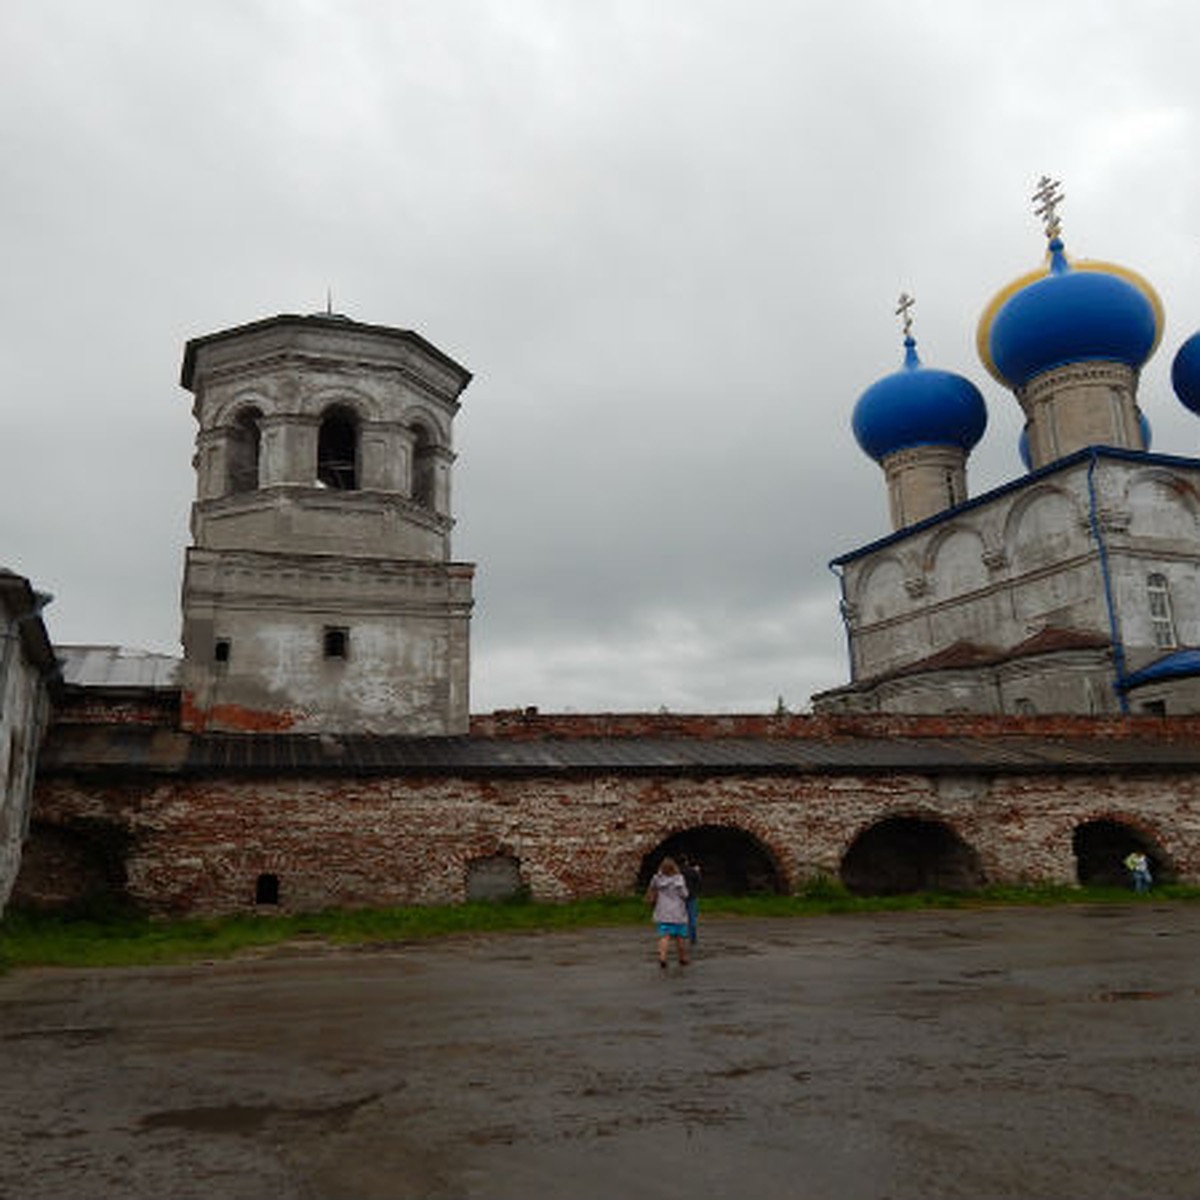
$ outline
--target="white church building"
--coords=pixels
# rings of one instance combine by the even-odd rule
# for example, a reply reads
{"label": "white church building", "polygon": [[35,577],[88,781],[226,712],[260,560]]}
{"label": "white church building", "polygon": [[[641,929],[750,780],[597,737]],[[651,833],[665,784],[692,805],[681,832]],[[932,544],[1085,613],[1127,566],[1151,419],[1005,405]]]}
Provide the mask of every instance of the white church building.
{"label": "white church building", "polygon": [[[1026,417],[1021,449],[1029,473],[979,496],[967,496],[966,462],[988,420],[982,395],[968,379],[921,364],[912,334],[909,297],[900,298],[906,346],[903,366],[866,389],[854,409],[853,429],[860,446],[884,471],[893,526],[890,535],[834,558],[850,650],[851,682],[813,697],[816,712],[1165,714],[1200,712],[1200,460],[1151,452],[1149,427],[1138,405],[1139,372],[1162,338],[1163,308],[1150,283],[1126,267],[1069,257],[1060,233],[1058,185],[1044,178],[1036,196],[1048,243],[1045,263],[998,292],[981,317],[976,340],[983,365],[1014,394]],[[1200,333],[1183,344],[1173,363],[1174,388],[1185,406],[1200,412]]]}

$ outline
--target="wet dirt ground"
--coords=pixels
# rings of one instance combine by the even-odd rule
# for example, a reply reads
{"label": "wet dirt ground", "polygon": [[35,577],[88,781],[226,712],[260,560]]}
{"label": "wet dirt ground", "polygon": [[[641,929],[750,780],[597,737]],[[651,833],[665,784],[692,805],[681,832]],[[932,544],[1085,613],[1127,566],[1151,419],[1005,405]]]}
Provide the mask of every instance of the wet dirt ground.
{"label": "wet dirt ground", "polygon": [[0,1197],[16,1200],[219,1197],[223,1200],[427,1200],[656,1197],[834,1199],[1200,1197],[1200,908],[1148,903],[1125,906],[705,922],[695,964],[658,970],[649,929],[477,937],[367,951],[289,948],[265,958],[175,968],[19,971],[0,979]]}

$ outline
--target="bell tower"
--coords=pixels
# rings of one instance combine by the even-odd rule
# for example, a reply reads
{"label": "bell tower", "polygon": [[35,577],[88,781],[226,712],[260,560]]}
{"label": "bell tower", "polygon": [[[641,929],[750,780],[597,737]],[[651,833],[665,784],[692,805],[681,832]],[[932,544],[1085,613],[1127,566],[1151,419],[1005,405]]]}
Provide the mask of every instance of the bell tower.
{"label": "bell tower", "polygon": [[471,374],[416,333],[323,313],[309,316],[282,315],[190,340],[185,349],[180,383],[195,396],[197,489],[183,583],[183,725],[194,730],[447,735],[467,732],[469,713],[469,626],[474,566],[450,561],[452,422]]}

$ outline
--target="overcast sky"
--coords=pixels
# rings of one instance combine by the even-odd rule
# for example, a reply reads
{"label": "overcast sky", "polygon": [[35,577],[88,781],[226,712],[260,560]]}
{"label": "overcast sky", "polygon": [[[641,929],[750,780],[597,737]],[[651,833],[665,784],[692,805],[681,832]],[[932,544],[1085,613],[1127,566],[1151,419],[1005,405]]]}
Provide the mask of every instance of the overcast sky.
{"label": "overcast sky", "polygon": [[969,468],[973,495],[1019,473],[1017,402],[989,379],[973,352],[977,316],[995,290],[1041,261],[1044,241],[1028,199],[1043,172],[1063,180],[1067,252],[1120,262],[1148,276],[1166,304],[1167,334],[1141,385],[1158,451],[1200,452],[1200,427],[1169,393],[1169,358],[1200,322],[1200,168],[1196,66],[1200,9],[1192,0],[844,3],[756,0],[7,0],[0,7],[0,561],[57,597],[45,614],[52,638],[178,652],[180,577],[193,490],[191,397],[177,385],[185,340],[270,315],[333,308],[361,321],[414,329],[476,374],[456,423],[454,558],[477,563],[472,709],[766,711],[846,680],[845,646],[828,559],[890,531],[880,471],[854,444],[848,418],[861,390],[902,361],[896,297],[911,290],[922,360],[972,377],[989,401],[989,429]]}

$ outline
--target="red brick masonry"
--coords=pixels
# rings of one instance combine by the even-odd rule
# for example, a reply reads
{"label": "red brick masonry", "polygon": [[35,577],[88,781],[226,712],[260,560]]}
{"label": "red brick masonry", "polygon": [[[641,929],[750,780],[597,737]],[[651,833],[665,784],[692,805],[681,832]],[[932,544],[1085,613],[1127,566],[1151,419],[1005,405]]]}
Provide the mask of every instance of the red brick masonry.
{"label": "red brick masonry", "polygon": [[[633,714],[558,715],[516,710],[473,718],[470,738],[410,740],[400,745],[378,744],[318,738],[324,765],[311,767],[314,739],[233,742],[247,763],[239,770],[222,742],[222,756],[196,757],[198,742],[163,727],[137,732],[137,720],[103,729],[63,725],[50,736],[35,801],[34,828],[15,900],[59,901],[107,879],[156,912],[222,912],[253,908],[258,877],[276,875],[283,909],[462,900],[472,861],[502,854],[518,861],[522,880],[536,898],[556,898],[630,892],[646,857],[672,835],[705,826],[742,831],[763,847],[785,888],[794,889],[816,876],[838,876],[843,857],[859,835],[890,816],[913,816],[943,825],[974,850],[988,881],[1075,881],[1074,833],[1086,821],[1115,820],[1148,840],[1180,879],[1200,883],[1200,718],[797,716]],[[257,746],[276,767],[251,769]],[[713,763],[719,742],[737,754]]]}

